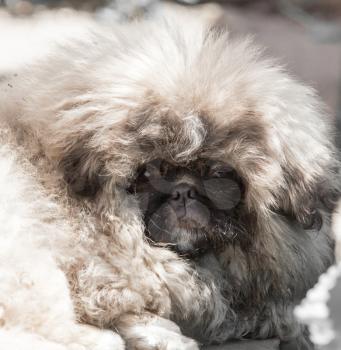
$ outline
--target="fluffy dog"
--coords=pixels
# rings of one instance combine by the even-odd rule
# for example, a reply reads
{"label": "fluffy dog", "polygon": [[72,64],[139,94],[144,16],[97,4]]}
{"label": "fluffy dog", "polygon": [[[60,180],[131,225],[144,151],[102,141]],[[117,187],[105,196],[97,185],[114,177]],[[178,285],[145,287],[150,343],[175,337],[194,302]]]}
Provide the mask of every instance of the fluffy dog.
{"label": "fluffy dog", "polygon": [[[28,212],[39,224],[32,234],[34,248],[42,246],[53,263],[53,268],[41,262],[44,271],[62,271],[67,279],[76,317],[83,323],[118,331],[129,349],[197,349],[196,342],[186,336],[204,343],[217,343],[232,339],[280,337],[283,347],[306,348],[310,346],[304,331],[293,318],[291,310],[333,261],[333,242],[330,232],[330,217],[339,190],[338,161],[331,136],[333,129],[321,102],[312,90],[293,79],[273,61],[263,58],[261,52],[247,39],[230,39],[226,32],[215,30],[198,19],[175,19],[148,21],[115,28],[101,27],[89,21],[82,32],[59,41],[46,58],[19,71],[9,71],[2,77],[0,113],[22,158],[35,170],[27,175],[39,187],[37,198],[23,188],[17,205],[29,208],[38,200],[39,206]],[[28,298],[18,306],[16,324],[44,335],[38,325],[47,318],[42,312],[30,321],[32,304]],[[12,328],[6,312],[11,307],[1,286],[0,302],[4,310],[3,327]],[[2,270],[8,271],[8,250],[18,245],[14,238],[6,251],[1,250]],[[10,175],[4,182],[5,193],[11,194],[18,180]],[[63,283],[56,279],[45,287],[52,293]],[[23,288],[5,281],[6,294]],[[4,228],[0,240],[13,236],[13,228]],[[24,261],[28,247],[24,244],[18,254],[18,261]],[[61,343],[68,324],[59,322]],[[29,275],[37,273],[34,265],[24,265]],[[55,302],[38,293],[53,310]],[[29,232],[35,224],[23,221]],[[63,213],[62,225],[58,223],[59,210]],[[116,335],[110,340],[120,342]]]}

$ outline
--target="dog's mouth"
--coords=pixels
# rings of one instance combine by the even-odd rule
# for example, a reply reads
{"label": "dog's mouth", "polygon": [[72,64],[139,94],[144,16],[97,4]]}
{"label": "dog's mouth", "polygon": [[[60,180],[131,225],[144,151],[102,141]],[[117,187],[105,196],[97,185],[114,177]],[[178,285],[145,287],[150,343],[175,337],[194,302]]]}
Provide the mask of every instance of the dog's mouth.
{"label": "dog's mouth", "polygon": [[187,217],[183,217],[185,218],[178,219],[177,225],[176,225],[178,229],[186,230],[187,231],[191,234],[196,234],[196,231],[199,230],[203,230],[207,227],[204,226],[202,222],[198,222],[198,221]]}
{"label": "dog's mouth", "polygon": [[177,253],[179,256],[191,259],[203,254],[212,248],[208,236],[208,230],[196,221],[188,218],[184,218],[177,221],[177,223],[170,229],[164,228],[156,232],[152,230],[154,223],[151,223],[146,226],[146,235],[150,240],[150,244],[159,247],[165,247]]}

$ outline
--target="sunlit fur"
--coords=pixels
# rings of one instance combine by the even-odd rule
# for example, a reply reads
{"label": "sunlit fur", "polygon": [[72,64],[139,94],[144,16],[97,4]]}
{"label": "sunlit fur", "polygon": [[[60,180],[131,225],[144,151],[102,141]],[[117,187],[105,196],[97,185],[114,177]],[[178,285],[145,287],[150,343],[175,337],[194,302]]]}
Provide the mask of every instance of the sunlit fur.
{"label": "sunlit fur", "polygon": [[[161,318],[174,320],[186,335],[208,343],[243,337],[265,338],[275,336],[285,340],[301,336],[291,312],[292,308],[333,260],[333,246],[330,234],[330,211],[339,188],[338,165],[332,140],[332,127],[324,109],[315,92],[289,76],[276,62],[263,58],[260,50],[247,39],[230,39],[227,33],[206,27],[201,21],[180,18],[136,23],[112,29],[98,26],[90,21],[81,33],[63,40],[49,51],[49,57],[18,71],[10,72],[2,78],[0,93],[0,114],[12,131],[24,157],[35,170],[31,180],[43,189],[35,199],[42,208],[49,197],[65,214],[61,222],[72,223],[65,241],[71,248],[59,250],[56,244],[43,245],[67,277],[77,319],[89,324],[117,330],[132,349],[197,349],[195,342],[180,336],[176,325]],[[158,157],[182,165],[199,157],[217,159],[232,165],[246,184],[245,203],[247,213],[245,220],[249,235],[247,245],[230,245],[221,254],[205,256],[194,264],[164,248],[151,247],[145,239],[143,220],[138,201],[125,191],[140,165]],[[49,220],[38,218],[40,224],[37,235],[51,238],[60,236],[59,226],[48,230]],[[33,199],[24,192],[17,205],[29,205]],[[29,300],[19,308],[22,316],[32,312]],[[14,177],[2,184],[8,189],[17,185]],[[10,228],[2,231],[1,240],[13,233]],[[0,304],[8,308],[0,289]],[[18,323],[29,327],[30,321],[18,319]],[[54,292],[56,286],[50,282],[45,287]],[[8,293],[16,292],[16,286],[8,286]],[[23,170],[15,168],[12,173],[20,175]],[[53,211],[48,216],[54,221],[57,214]],[[46,314],[42,313],[38,317],[45,323]],[[27,273],[34,272],[34,267],[27,266]],[[24,252],[19,254],[18,261],[26,257]],[[42,264],[47,273],[52,268]],[[1,247],[0,259],[6,254]],[[67,324],[59,324],[63,330]]]}
{"label": "sunlit fur", "polygon": [[78,324],[71,298],[66,275],[61,270],[61,266],[69,263],[80,254],[87,254],[80,246],[78,251],[73,245],[81,238],[77,236],[81,233],[85,235],[91,232],[90,226],[80,225],[81,218],[72,218],[62,205],[54,199],[52,193],[42,186],[38,170],[24,157],[25,151],[17,145],[8,129],[1,123],[0,138],[0,221],[1,225],[0,234],[0,347],[5,350],[67,350],[76,345],[89,350],[124,350],[124,343],[116,333]]}

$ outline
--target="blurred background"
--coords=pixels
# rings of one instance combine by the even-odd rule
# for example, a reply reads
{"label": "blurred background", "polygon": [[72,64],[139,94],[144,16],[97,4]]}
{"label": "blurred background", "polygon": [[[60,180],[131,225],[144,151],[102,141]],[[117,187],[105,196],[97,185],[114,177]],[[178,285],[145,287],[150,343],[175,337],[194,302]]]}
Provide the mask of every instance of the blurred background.
{"label": "blurred background", "polygon": [[0,0],[0,6],[6,8],[16,16],[29,16],[33,13],[49,8],[69,7],[89,12],[100,21],[128,21],[138,17],[152,14],[165,8],[185,6],[187,11],[195,11],[208,18],[218,26],[228,26],[233,35],[251,34],[255,36],[256,41],[267,48],[267,53],[278,57],[281,63],[285,64],[293,75],[316,88],[329,108],[332,115],[336,117],[341,130],[341,0],[242,0],[208,1],[191,0],[173,1],[149,0],[33,0]]}

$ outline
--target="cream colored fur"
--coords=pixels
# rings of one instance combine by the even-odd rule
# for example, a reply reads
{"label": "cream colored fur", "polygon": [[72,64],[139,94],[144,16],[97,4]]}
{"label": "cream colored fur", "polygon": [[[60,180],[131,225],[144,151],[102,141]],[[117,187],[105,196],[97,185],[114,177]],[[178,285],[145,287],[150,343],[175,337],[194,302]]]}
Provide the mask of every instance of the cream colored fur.
{"label": "cream colored fur", "polygon": [[38,181],[37,171],[28,161],[23,159],[21,150],[11,142],[10,131],[3,126],[0,132],[1,145],[0,150],[0,220],[1,224],[0,235],[1,246],[0,255],[0,348],[6,350],[29,350],[95,349],[99,350],[124,349],[124,344],[120,337],[112,332],[98,329],[90,326],[80,325],[74,312],[68,284],[65,275],[57,264],[62,255],[67,252],[74,235],[72,222],[52,195],[46,191]]}
{"label": "cream colored fur", "polygon": [[[196,342],[181,335],[178,326],[169,319],[200,328],[208,341],[223,341],[232,336],[242,337],[250,325],[241,326],[236,335],[224,323],[237,317],[222,294],[222,287],[214,271],[201,272],[167,249],[151,247],[144,237],[144,228],[138,202],[125,191],[139,164],[164,155],[181,164],[199,155],[227,160],[244,176],[249,185],[246,201],[250,210],[256,211],[263,229],[255,239],[255,247],[262,252],[262,267],[273,268],[272,274],[279,275],[279,288],[285,289],[288,275],[300,279],[301,266],[293,263],[294,255],[290,239],[283,239],[288,229],[272,212],[273,208],[290,208],[302,218],[302,195],[315,190],[316,184],[324,181],[333,187],[336,181],[334,148],[329,139],[331,127],[323,116],[324,111],[314,92],[292,79],[271,61],[262,59],[260,51],[247,40],[230,40],[227,34],[219,34],[193,18],[175,19],[151,21],[111,28],[102,26],[83,18],[76,30],[45,40],[44,53],[26,62],[18,57],[18,65],[7,65],[0,79],[0,116],[4,124],[1,150],[0,199],[0,327],[0,339],[10,350],[18,340],[22,349],[73,349],[73,344],[89,349],[122,349],[124,344],[115,331],[123,337],[128,349],[190,350],[199,348]],[[322,273],[331,254],[327,217],[324,232],[301,253],[308,262],[315,256],[314,274]],[[252,130],[254,138],[241,137],[227,144],[214,144],[228,135],[227,130]],[[243,261],[243,252],[226,250],[221,259],[239,258]],[[208,124],[216,133],[212,145],[203,147],[207,140]],[[95,186],[96,190],[91,196],[81,197],[74,194]],[[68,20],[61,15],[53,18],[66,27]],[[231,266],[231,271],[247,269],[246,265]],[[271,263],[277,258],[280,267]],[[271,334],[264,329],[263,338]]]}

